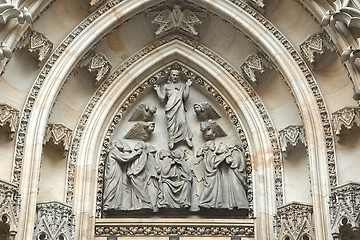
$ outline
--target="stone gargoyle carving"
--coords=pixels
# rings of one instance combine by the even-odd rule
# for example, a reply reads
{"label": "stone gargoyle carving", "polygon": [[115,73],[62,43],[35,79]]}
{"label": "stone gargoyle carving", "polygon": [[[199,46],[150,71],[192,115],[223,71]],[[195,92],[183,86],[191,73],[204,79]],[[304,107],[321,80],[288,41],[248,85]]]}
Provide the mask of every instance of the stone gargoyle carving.
{"label": "stone gargoyle carving", "polygon": [[136,139],[146,141],[150,139],[151,135],[155,128],[155,123],[153,122],[136,122],[133,127],[128,131],[124,137],[124,138],[129,139]]}
{"label": "stone gargoyle carving", "polygon": [[222,137],[227,136],[227,135],[221,127],[214,121],[210,119],[211,120],[205,121],[200,123],[200,129],[203,135],[203,139],[206,141],[211,140],[213,140],[218,137]]}
{"label": "stone gargoyle carving", "polygon": [[147,122],[153,120],[155,114],[157,110],[157,108],[156,106],[143,103],[140,103],[135,109],[132,115],[130,116],[129,121],[143,121]]}
{"label": "stone gargoyle carving", "polygon": [[203,102],[205,103],[198,103],[194,104],[194,110],[196,114],[198,119],[201,121],[205,121],[211,119],[216,119],[220,118],[219,114],[215,111],[213,107],[207,102]]}

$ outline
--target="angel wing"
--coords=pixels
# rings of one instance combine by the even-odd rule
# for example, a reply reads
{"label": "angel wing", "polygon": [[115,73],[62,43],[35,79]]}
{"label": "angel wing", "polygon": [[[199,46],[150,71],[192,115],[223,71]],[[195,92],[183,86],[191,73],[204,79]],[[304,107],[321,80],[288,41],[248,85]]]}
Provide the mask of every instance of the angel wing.
{"label": "angel wing", "polygon": [[179,27],[188,32],[192,33],[193,35],[197,35],[198,33],[195,28],[195,25],[201,24],[202,22],[195,13],[189,10],[184,10],[181,15],[180,18],[179,23]]}
{"label": "angel wing", "polygon": [[221,117],[219,115],[210,104],[206,102],[198,104],[196,104],[194,105],[194,109],[197,116],[200,121],[205,121],[209,119],[217,119]]}
{"label": "angel wing", "polygon": [[154,130],[154,128],[150,128],[150,125],[154,123],[144,123],[138,122],[134,124],[134,125],[127,133],[124,137],[124,138],[129,139],[136,139],[144,141],[146,141],[150,139],[151,134]]}
{"label": "angel wing", "polygon": [[149,105],[144,103],[140,103],[135,109],[132,115],[130,116],[129,121],[144,121],[146,122],[152,120],[154,115],[156,112],[156,106]]}
{"label": "angel wing", "polygon": [[223,137],[227,136],[227,135],[223,129],[222,129],[220,125],[219,125],[215,122],[213,122],[212,127],[216,137]]}
{"label": "angel wing", "polygon": [[169,30],[175,26],[176,24],[171,11],[169,10],[171,9],[164,9],[158,13],[152,22],[152,23],[160,25],[159,26],[155,33],[157,35],[158,35]]}

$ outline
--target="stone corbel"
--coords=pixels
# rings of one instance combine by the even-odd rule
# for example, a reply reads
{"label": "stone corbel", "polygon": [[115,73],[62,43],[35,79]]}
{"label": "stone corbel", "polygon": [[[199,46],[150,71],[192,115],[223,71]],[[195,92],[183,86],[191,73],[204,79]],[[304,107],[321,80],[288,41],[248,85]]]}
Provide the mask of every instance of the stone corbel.
{"label": "stone corbel", "polygon": [[332,119],[334,132],[338,139],[339,143],[343,137],[342,132],[343,129],[351,129],[355,126],[360,127],[360,108],[354,107],[346,107],[337,111],[332,114]]}
{"label": "stone corbel", "polygon": [[8,126],[9,129],[8,134],[9,139],[12,140],[14,139],[15,131],[16,133],[16,128],[18,121],[19,114],[18,110],[15,109],[7,105],[0,105],[0,126],[3,127]]}
{"label": "stone corbel", "polygon": [[74,239],[75,225],[75,218],[73,213],[71,207],[62,203],[54,201],[55,202],[46,202],[37,204],[37,216],[34,233],[34,239]]}
{"label": "stone corbel", "polygon": [[92,52],[84,57],[84,59],[80,62],[79,66],[87,69],[89,73],[95,76],[95,81],[94,86],[98,86],[110,73],[112,66],[110,62],[106,57],[106,56],[98,52]]}
{"label": "stone corbel", "polygon": [[245,78],[251,83],[254,84],[258,83],[258,82],[264,74],[266,72],[269,70],[274,69],[274,66],[267,59],[264,54],[260,53],[256,53],[248,56],[245,61],[240,67],[243,73]]}
{"label": "stone corbel", "polygon": [[309,36],[300,46],[301,52],[310,65],[312,69],[318,69],[325,65],[331,61],[336,58],[336,49],[329,36],[326,32],[322,32]]}
{"label": "stone corbel", "polygon": [[314,229],[312,225],[312,218],[313,206],[309,205],[298,203],[293,202],[285,205],[278,208],[276,216],[276,220],[275,227],[277,235],[277,239],[281,240],[286,239],[307,239],[315,239]]}
{"label": "stone corbel", "polygon": [[61,124],[48,124],[45,135],[44,141],[44,145],[51,141],[53,143],[56,145],[61,145],[62,147],[62,153],[64,158],[69,149],[72,133],[70,129],[65,126]]}
{"label": "stone corbel", "polygon": [[18,21],[18,23],[22,24],[26,22],[30,23],[32,22],[32,18],[31,14],[27,8],[20,8],[12,3],[8,0],[4,2],[6,3],[1,3],[0,6],[0,24],[5,24],[7,23],[9,19],[16,18]]}
{"label": "stone corbel", "polygon": [[38,64],[40,64],[49,57],[53,49],[53,44],[46,36],[41,33],[37,32],[33,30],[31,30],[27,32],[27,33],[23,38],[20,48],[22,48],[26,47],[27,50],[31,53],[36,53],[36,57]]}
{"label": "stone corbel", "polygon": [[359,223],[360,219],[360,183],[348,183],[343,185],[333,188],[331,193],[330,200],[330,208],[331,226],[333,239],[343,239],[339,237],[346,235],[349,236],[349,239],[359,239],[360,235],[359,229],[360,227]]}
{"label": "stone corbel", "polygon": [[299,144],[297,143],[302,143],[307,148],[307,144],[306,140],[304,127],[300,125],[291,125],[279,131],[279,138],[281,149],[282,152],[286,159],[287,155],[288,157],[289,150],[288,146],[295,147]]}
{"label": "stone corbel", "polygon": [[6,239],[13,240],[17,233],[18,219],[18,215],[17,217],[19,206],[20,196],[16,186],[10,183],[0,180],[0,227],[5,227],[5,233]]}

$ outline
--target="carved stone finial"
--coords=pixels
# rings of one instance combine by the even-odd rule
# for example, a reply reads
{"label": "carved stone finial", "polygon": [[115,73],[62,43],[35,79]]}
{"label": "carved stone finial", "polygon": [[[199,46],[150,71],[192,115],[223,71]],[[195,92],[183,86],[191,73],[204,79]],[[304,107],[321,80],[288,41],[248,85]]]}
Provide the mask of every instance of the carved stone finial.
{"label": "carved stone finial", "polygon": [[13,239],[17,232],[18,221],[18,217],[17,215],[19,206],[20,196],[16,186],[7,182],[0,180],[0,237],[5,236],[5,239]]}
{"label": "carved stone finial", "polygon": [[12,57],[12,50],[7,46],[2,43],[0,45],[0,60],[2,60],[6,58],[9,59]]}
{"label": "carved stone finial", "polygon": [[295,148],[300,141],[306,148],[307,144],[305,134],[305,132],[303,126],[297,125],[291,125],[279,131],[279,138],[281,149],[285,156],[286,158],[287,154],[289,145]]}
{"label": "carved stone finial", "polygon": [[8,135],[9,139],[13,140],[17,125],[19,112],[15,109],[7,105],[0,105],[0,126],[3,127],[7,125],[9,128],[9,130]]}
{"label": "carved stone finial", "polygon": [[154,32],[156,36],[160,36],[173,30],[179,30],[184,32],[193,36],[197,36],[198,32],[195,27],[195,25],[199,25],[203,23],[200,19],[206,17],[205,13],[201,12],[195,12],[187,8],[183,9],[179,4],[175,4],[172,9],[166,7],[159,11],[155,12],[151,12],[148,14],[150,19],[151,19],[151,23],[159,25],[158,29]]}
{"label": "carved stone finial", "polygon": [[30,30],[25,36],[22,41],[21,48],[27,47],[25,48],[31,53],[36,53],[38,63],[41,63],[49,57],[52,51],[53,47],[53,43],[41,33],[37,32],[33,30]]}
{"label": "carved stone finial", "polygon": [[[360,183],[349,183],[333,188],[330,197],[330,210],[331,224],[332,234],[334,239],[338,239],[339,235],[346,236],[344,235],[350,236],[356,233],[356,231],[358,235],[360,215]],[[358,239],[356,238],[348,238],[351,239]]]}
{"label": "carved stone finial", "polygon": [[106,57],[106,56],[98,52],[93,52],[86,56],[85,57],[80,63],[80,67],[86,67],[89,72],[95,76],[95,81],[94,85],[97,86],[109,75],[112,68],[112,66],[110,62]]}
{"label": "carved stone finial", "polygon": [[201,121],[205,121],[211,119],[217,119],[221,117],[219,115],[215,110],[209,103],[205,102],[203,103],[198,103],[194,104],[194,110],[196,114],[198,119]]}
{"label": "carved stone finial", "polygon": [[322,32],[310,36],[301,44],[300,45],[301,53],[310,64],[313,69],[318,69],[325,65],[330,61],[335,58],[336,55],[335,50],[336,50],[329,36],[326,32]]}
{"label": "carved stone finial", "polygon": [[136,139],[146,141],[150,139],[151,135],[155,128],[155,123],[153,122],[137,122],[127,133],[124,137],[124,138],[129,139]]}
{"label": "carved stone finial", "polygon": [[28,9],[24,7],[25,8],[20,9],[15,5],[7,0],[5,3],[0,3],[0,24],[5,24],[7,23],[9,19],[16,18],[17,18],[18,22],[18,23],[22,24],[25,22],[31,23],[32,21],[31,13],[30,13]]}
{"label": "carved stone finial", "polygon": [[143,121],[147,122],[153,120],[154,114],[156,113],[157,109],[158,108],[154,105],[151,105],[143,103],[140,103],[135,109],[131,116],[130,115],[129,121]]}
{"label": "carved stone finial", "polygon": [[332,114],[332,118],[333,126],[335,134],[338,138],[338,141],[341,141],[342,137],[343,137],[341,133],[344,128],[348,129],[352,129],[355,126],[360,127],[360,108],[354,107],[346,107],[337,111]]}
{"label": "carved stone finial", "polygon": [[74,239],[75,226],[74,221],[75,218],[72,212],[71,207],[62,203],[58,202],[47,202],[43,203],[37,203],[37,216],[34,233],[34,239]]}
{"label": "carved stone finial", "polygon": [[72,131],[67,127],[61,124],[48,124],[45,135],[44,140],[44,145],[48,143],[51,140],[55,145],[59,145],[62,144],[63,150],[63,154],[65,157],[65,153],[69,150],[70,140],[71,142]]}
{"label": "carved stone finial", "polygon": [[278,238],[277,239],[293,239],[305,239],[304,236],[308,239],[315,239],[313,226],[311,221],[312,217],[313,207],[309,205],[298,203],[291,203],[278,208],[276,216],[276,224],[275,226]]}
{"label": "carved stone finial", "polygon": [[269,70],[274,68],[274,67],[266,58],[262,53],[257,53],[251,55],[247,57],[245,61],[241,66],[240,68],[241,68],[245,78],[252,83],[257,83],[259,76]]}
{"label": "carved stone finial", "polygon": [[200,123],[200,129],[203,134],[203,139],[206,141],[210,140],[214,140],[215,138],[227,136],[227,135],[221,127],[214,121],[210,119],[210,120],[203,122]]}

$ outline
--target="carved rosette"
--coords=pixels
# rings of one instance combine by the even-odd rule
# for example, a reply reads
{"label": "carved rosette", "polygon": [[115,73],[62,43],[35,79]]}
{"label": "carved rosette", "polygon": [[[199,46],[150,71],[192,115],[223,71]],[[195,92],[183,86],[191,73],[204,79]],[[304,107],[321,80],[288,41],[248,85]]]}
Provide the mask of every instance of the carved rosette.
{"label": "carved rosette", "polygon": [[[360,237],[359,233],[360,223],[360,183],[349,183],[332,189],[332,192],[330,198],[330,210],[331,222],[332,234],[335,239],[346,239],[340,237],[349,236],[356,236]],[[348,238],[351,239],[359,239],[357,238]]]}
{"label": "carved rosette", "polygon": [[315,239],[314,233],[314,229],[312,225],[312,217],[313,207],[309,205],[298,203],[291,203],[278,208],[276,218],[276,222],[275,227],[277,235],[277,239],[281,240],[289,238],[290,239],[304,239],[305,235],[309,239]]}
{"label": "carved rosette", "polygon": [[15,131],[16,133],[16,128],[18,121],[19,114],[18,110],[15,109],[7,105],[0,105],[0,125],[1,127],[8,126],[9,128],[9,130],[8,135],[11,140],[14,139]]}
{"label": "carved rosette", "polygon": [[310,64],[313,69],[320,68],[323,64],[324,66],[324,62],[327,62],[332,59],[331,54],[335,57],[335,47],[331,40],[329,36],[326,32],[322,32],[310,36],[301,44],[300,45],[300,49],[302,54],[305,58]]}
{"label": "carved rosette", "polygon": [[359,127],[360,125],[360,108],[354,107],[346,107],[337,111],[332,114],[332,118],[333,126],[335,134],[338,138],[338,142],[339,140],[340,142],[343,137],[342,133],[343,129],[351,129],[355,126]]}
{"label": "carved rosette", "polygon": [[9,19],[17,18],[18,22],[18,23],[22,24],[26,22],[31,23],[32,21],[32,19],[31,14],[27,8],[21,8],[21,9],[13,3],[8,3],[8,1],[5,1],[5,3],[1,3],[0,6],[0,24],[5,24],[7,23]]}
{"label": "carved rosette", "polygon": [[265,73],[266,71],[274,68],[274,67],[267,59],[264,54],[260,53],[256,53],[251,55],[247,57],[244,63],[240,67],[243,73],[245,78],[251,83],[253,84],[257,83],[259,79],[261,74]]}
{"label": "carved rosette", "polygon": [[84,58],[80,63],[80,67],[83,67],[87,69],[89,73],[95,76],[95,81],[94,86],[98,86],[110,73],[112,66],[110,62],[105,55],[102,54],[98,52],[93,52],[84,57]]}
{"label": "carved rosette", "polygon": [[5,233],[6,239],[13,239],[17,232],[18,220],[18,216],[17,216],[20,204],[20,196],[16,186],[7,182],[0,180],[0,226],[7,226],[4,228],[9,229]]}
{"label": "carved rosette", "polygon": [[25,48],[31,53],[36,53],[37,58],[36,56],[37,61],[39,64],[41,63],[49,57],[51,53],[53,48],[53,44],[44,34],[37,32],[33,30],[30,30],[23,38],[21,45],[21,48]]}
{"label": "carved rosette", "polygon": [[37,217],[35,225],[34,235],[34,239],[47,239],[51,240],[66,239],[74,239],[75,225],[75,216],[73,215],[71,207],[62,203],[58,202],[48,202],[44,203],[37,203]]}
{"label": "carved rosette", "polygon": [[286,158],[288,151],[288,146],[295,147],[299,144],[297,143],[302,143],[307,148],[307,144],[305,134],[304,127],[300,125],[291,125],[279,131],[279,138],[281,149],[285,156]]}
{"label": "carved rosette", "polygon": [[70,140],[71,142],[72,131],[68,128],[65,126],[61,124],[48,124],[45,135],[44,140],[44,145],[51,141],[52,142],[56,145],[61,145],[63,148],[63,153],[65,156],[65,153],[69,150]]}

